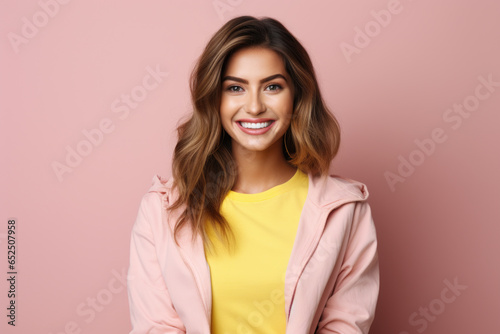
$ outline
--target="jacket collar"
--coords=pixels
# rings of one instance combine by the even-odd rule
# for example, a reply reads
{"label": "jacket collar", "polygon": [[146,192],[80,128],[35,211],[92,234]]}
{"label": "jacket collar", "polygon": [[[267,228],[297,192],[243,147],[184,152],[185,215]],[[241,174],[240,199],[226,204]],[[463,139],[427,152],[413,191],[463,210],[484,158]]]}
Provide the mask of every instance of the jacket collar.
{"label": "jacket collar", "polygon": [[[285,277],[285,309],[289,323],[290,311],[297,283],[301,274],[312,255],[322,235],[329,213],[334,209],[346,203],[366,200],[369,195],[367,188],[363,183],[333,174],[325,176],[316,176],[308,173],[309,181],[308,193],[299,222],[296,238],[292,250]],[[212,296],[211,292],[210,269],[206,260],[201,236],[197,236],[193,244],[190,229],[181,229],[178,237],[179,251],[185,262],[192,272],[202,300],[193,302],[202,302],[206,312],[208,324],[202,324],[206,327],[210,325]],[[153,178],[149,192],[156,192],[161,194],[164,202],[164,206],[173,203],[177,195],[176,191],[172,188],[173,178],[165,178],[157,174]],[[172,215],[168,221],[172,230],[179,213],[183,211],[185,207],[181,206],[176,214]]]}

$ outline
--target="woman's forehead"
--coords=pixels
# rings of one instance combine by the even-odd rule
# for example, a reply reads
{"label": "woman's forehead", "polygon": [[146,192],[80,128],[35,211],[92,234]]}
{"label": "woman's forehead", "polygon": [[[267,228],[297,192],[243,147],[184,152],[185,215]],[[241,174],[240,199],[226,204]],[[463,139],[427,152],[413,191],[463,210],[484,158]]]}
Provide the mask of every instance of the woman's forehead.
{"label": "woman's forehead", "polygon": [[277,74],[286,75],[286,70],[281,56],[276,52],[268,48],[260,47],[253,47],[249,48],[245,48],[237,51],[229,58],[224,75],[227,76],[232,76],[246,79],[250,81],[252,79],[257,80]]}

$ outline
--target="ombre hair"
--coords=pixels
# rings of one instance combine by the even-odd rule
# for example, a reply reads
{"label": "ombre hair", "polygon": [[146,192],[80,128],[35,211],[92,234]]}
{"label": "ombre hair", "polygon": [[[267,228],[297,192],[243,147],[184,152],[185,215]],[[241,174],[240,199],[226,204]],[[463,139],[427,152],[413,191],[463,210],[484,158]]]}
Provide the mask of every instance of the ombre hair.
{"label": "ombre hair", "polygon": [[294,36],[277,20],[270,18],[257,18],[249,16],[241,16],[230,20],[219,29],[211,38],[193,69],[190,80],[190,86],[193,111],[189,118],[177,127],[178,141],[175,147],[172,165],[173,188],[177,190],[178,198],[168,207],[169,211],[183,207],[174,227],[174,238],[177,243],[177,234],[184,225],[188,224],[193,232],[193,241],[199,234],[210,250],[213,245],[206,230],[211,227],[221,241],[225,241],[228,247],[234,237],[226,220],[218,211],[226,195],[232,188],[236,179],[237,169],[231,153],[231,138],[222,127],[219,108],[221,99],[222,79],[230,56],[242,48],[255,47],[267,48],[276,52],[281,56],[294,87],[294,97],[291,123],[284,136],[283,153],[288,162],[306,173],[327,175],[331,161],[337,154],[340,143],[340,128],[336,119],[328,109],[321,96],[312,63],[307,52]]}

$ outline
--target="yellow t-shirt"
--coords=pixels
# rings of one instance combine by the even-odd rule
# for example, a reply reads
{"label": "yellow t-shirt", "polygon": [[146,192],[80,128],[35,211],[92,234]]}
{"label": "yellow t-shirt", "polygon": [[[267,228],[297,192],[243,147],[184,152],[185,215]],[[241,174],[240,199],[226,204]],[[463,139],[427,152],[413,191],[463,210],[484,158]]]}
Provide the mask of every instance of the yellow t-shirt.
{"label": "yellow t-shirt", "polygon": [[228,252],[215,236],[212,230],[208,230],[210,238],[214,243],[216,253],[212,254],[206,252],[206,258],[210,267],[212,288],[212,333],[219,334],[258,333],[285,333],[286,323],[284,301],[284,277],[295,238],[300,217],[308,190],[308,176],[298,169],[293,177],[284,183],[260,193],[247,194],[230,191],[226,196],[221,206],[220,212],[227,220],[235,236],[235,247],[232,253]]}

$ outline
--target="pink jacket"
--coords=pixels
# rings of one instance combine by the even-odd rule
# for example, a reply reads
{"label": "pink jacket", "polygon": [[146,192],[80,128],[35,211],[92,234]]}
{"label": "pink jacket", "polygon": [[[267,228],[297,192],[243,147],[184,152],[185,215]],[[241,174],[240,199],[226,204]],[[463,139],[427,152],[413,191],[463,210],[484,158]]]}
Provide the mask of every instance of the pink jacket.
{"label": "pink jacket", "polygon": [[[359,182],[334,175],[322,178],[309,174],[309,190],[303,209],[286,273],[284,294],[287,325],[286,334],[337,333],[350,334],[368,332],[373,319],[379,292],[379,271],[376,233],[369,205],[366,201],[368,194],[366,186]],[[132,327],[130,334],[189,333],[210,333],[211,311],[211,291],[210,270],[205,257],[201,237],[197,237],[195,243],[191,243],[191,229],[185,228],[179,235],[179,248],[173,241],[172,228],[180,211],[167,216],[165,206],[173,200],[175,193],[171,191],[172,181],[155,174],[152,186],[142,199],[131,237],[130,264],[128,274],[128,290]]]}

